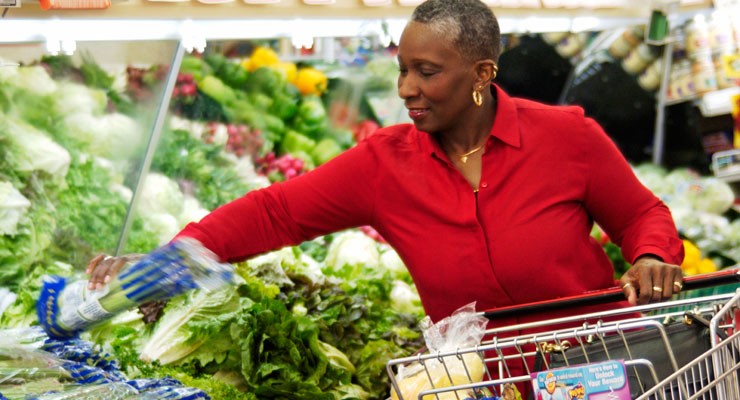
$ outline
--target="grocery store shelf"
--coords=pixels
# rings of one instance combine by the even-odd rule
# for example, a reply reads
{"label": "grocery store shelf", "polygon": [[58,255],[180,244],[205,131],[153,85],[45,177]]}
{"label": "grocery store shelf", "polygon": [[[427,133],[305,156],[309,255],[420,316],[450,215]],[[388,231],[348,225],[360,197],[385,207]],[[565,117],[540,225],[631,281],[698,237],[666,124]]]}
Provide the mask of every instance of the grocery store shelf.
{"label": "grocery store shelf", "polygon": [[702,95],[694,95],[676,99],[667,100],[665,104],[667,106],[690,102],[697,106],[704,117],[711,117],[730,114],[732,113],[732,98],[737,95],[740,95],[740,87],[732,87],[706,93]]}

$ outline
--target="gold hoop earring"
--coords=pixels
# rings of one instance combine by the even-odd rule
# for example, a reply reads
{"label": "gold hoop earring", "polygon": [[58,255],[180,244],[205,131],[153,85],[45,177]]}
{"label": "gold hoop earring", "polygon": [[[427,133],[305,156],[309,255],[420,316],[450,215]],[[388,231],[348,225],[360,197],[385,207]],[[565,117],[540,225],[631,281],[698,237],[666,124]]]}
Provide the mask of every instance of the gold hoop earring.
{"label": "gold hoop earring", "polygon": [[499,69],[497,64],[494,64],[493,67],[493,75],[491,79],[491,80],[495,80],[496,76],[497,78],[497,74],[499,70]]}
{"label": "gold hoop earring", "polygon": [[474,90],[473,90],[472,94],[473,100],[477,107],[478,106],[482,106],[483,100],[481,90],[482,92],[482,88]]}

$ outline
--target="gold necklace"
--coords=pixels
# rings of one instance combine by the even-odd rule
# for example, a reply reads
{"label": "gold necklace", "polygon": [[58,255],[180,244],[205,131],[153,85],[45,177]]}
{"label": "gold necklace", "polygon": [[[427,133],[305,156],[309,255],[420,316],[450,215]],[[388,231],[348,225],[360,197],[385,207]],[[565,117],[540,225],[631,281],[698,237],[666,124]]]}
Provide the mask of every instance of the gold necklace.
{"label": "gold necklace", "polygon": [[461,162],[464,164],[466,163],[469,156],[475,153],[480,150],[484,147],[485,143],[481,145],[466,153],[457,156],[459,157]]}

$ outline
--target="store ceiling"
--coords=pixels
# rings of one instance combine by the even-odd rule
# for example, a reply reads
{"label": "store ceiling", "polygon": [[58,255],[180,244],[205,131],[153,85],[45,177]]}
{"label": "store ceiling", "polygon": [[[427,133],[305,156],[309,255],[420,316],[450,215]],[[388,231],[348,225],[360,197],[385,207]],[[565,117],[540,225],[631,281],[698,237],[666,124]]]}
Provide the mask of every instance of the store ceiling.
{"label": "store ceiling", "polygon": [[[316,37],[356,36],[385,29],[389,35],[398,35],[415,6],[420,0],[138,0],[86,0],[90,2],[111,2],[108,8],[91,10],[65,9],[42,9],[38,1],[14,0],[21,1],[20,7],[8,8],[0,26],[0,43],[23,41],[43,41],[53,37],[61,37],[73,40],[122,40],[175,39],[185,36],[198,36],[207,39],[241,39],[290,36],[298,34]],[[602,30],[647,22],[650,2],[642,0],[487,0],[499,18],[503,33],[512,33]],[[711,7],[711,0],[682,0],[681,12]],[[81,0],[52,0],[60,2]]]}

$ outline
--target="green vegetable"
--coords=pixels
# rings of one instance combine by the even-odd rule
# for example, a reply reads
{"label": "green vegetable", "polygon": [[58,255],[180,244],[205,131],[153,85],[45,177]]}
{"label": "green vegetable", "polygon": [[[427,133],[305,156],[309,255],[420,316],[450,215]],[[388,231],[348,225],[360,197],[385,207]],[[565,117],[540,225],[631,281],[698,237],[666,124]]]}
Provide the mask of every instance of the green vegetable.
{"label": "green vegetable", "polygon": [[191,101],[185,102],[176,101],[173,105],[173,111],[178,114],[182,115],[192,120],[203,121],[210,121],[225,122],[230,118],[226,116],[227,111],[224,106],[211,97],[200,92],[197,92]]}
{"label": "green vegetable", "polygon": [[199,139],[192,137],[188,131],[182,130],[166,131],[162,136],[152,163],[152,170],[159,172],[167,176],[191,182],[195,189],[194,195],[204,208],[211,210],[246,193],[250,188],[239,176],[232,163],[225,157],[221,146],[214,144],[208,144]]}
{"label": "green vegetable", "polygon": [[146,361],[155,361],[163,365],[169,364],[185,358],[202,346],[207,343],[206,349],[196,356],[201,365],[205,365],[212,361],[222,362],[228,354],[232,344],[230,340],[217,340],[222,330],[226,329],[224,334],[228,335],[229,320],[226,314],[236,311],[239,304],[239,295],[232,286],[213,292],[193,291],[169,302],[164,311],[163,316],[157,323],[150,336],[141,350],[141,358]]}
{"label": "green vegetable", "polygon": [[316,141],[308,137],[293,130],[288,130],[283,138],[281,145],[281,150],[282,154],[289,153],[293,154],[299,152],[309,153],[316,147],[317,143]]}
{"label": "green vegetable", "polygon": [[310,137],[319,138],[328,127],[328,118],[323,104],[318,96],[312,95],[304,96],[298,107],[296,115],[293,122],[293,128]]}
{"label": "green vegetable", "polygon": [[317,165],[320,165],[326,162],[340,154],[343,150],[341,146],[333,139],[329,138],[325,138],[318,142],[314,149],[310,153],[314,160]]}
{"label": "green vegetable", "polygon": [[226,63],[217,74],[226,84],[236,89],[243,90],[247,82],[248,78],[248,73],[245,68],[240,65],[236,63],[231,61],[227,61]]}
{"label": "green vegetable", "polygon": [[272,105],[274,101],[272,97],[266,94],[259,92],[251,92],[247,94],[247,98],[251,105],[257,109],[261,111],[267,111]]}
{"label": "green vegetable", "polygon": [[198,82],[198,89],[215,100],[222,105],[228,105],[236,100],[236,94],[232,88],[227,85],[221,80],[215,76],[211,75],[207,75],[202,80]]}
{"label": "green vegetable", "polygon": [[284,93],[275,93],[272,103],[269,108],[269,112],[284,121],[287,121],[294,117],[298,109],[298,98]]}
{"label": "green vegetable", "polygon": [[60,79],[65,78],[74,73],[77,69],[73,61],[71,56],[65,55],[43,55],[40,60],[41,63],[49,68],[50,74],[54,79]]}
{"label": "green vegetable", "polygon": [[285,89],[286,79],[284,75],[275,69],[267,67],[260,67],[250,73],[247,79],[246,86],[248,91],[257,92],[261,92],[265,94],[272,95]]}
{"label": "green vegetable", "polygon": [[215,52],[216,53],[211,53],[204,57],[204,61],[210,66],[215,74],[219,74],[221,70],[228,62],[228,60],[223,54]]}
{"label": "green vegetable", "polygon": [[208,67],[210,72],[210,67],[204,62],[202,58],[191,55],[185,55],[181,62],[180,69],[180,73],[189,74],[193,75],[194,79],[198,82],[202,77],[204,72],[204,68]]}

